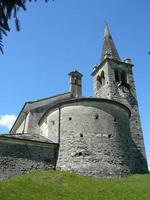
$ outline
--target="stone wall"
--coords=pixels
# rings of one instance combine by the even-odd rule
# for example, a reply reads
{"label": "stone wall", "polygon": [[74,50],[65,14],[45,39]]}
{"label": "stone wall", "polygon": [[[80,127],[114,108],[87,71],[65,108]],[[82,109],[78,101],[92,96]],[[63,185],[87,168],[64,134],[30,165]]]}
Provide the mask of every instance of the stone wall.
{"label": "stone wall", "polygon": [[[49,139],[53,141],[57,133],[57,137],[60,141],[59,154],[58,158],[57,167],[63,170],[74,171],[81,174],[95,176],[108,177],[123,176],[132,173],[143,172],[141,167],[145,160],[132,139],[130,134],[129,123],[129,110],[125,107],[118,103],[112,101],[101,99],[86,99],[82,99],[71,101],[67,103],[61,104],[59,110],[56,106],[53,110],[50,110],[46,117],[41,124],[41,130],[43,127],[43,123],[47,124]],[[137,158],[140,162],[140,169],[135,164]],[[58,123],[60,123],[60,134],[60,138],[58,138],[59,134],[59,127]],[[60,122],[58,120],[60,114]]]}
{"label": "stone wall", "polygon": [[[94,97],[99,98],[104,98],[111,99],[110,88],[111,81],[110,83],[110,78],[109,74],[111,73],[109,69],[109,65],[106,61],[106,63],[104,63],[103,67],[99,69],[95,76],[93,76],[93,85],[94,93]],[[103,71],[104,73],[105,83],[102,83],[101,86],[98,87],[99,81],[100,80],[97,80],[99,75],[100,78]]]}
{"label": "stone wall", "polygon": [[[121,62],[116,63],[112,60],[107,60],[101,67],[94,75],[93,77],[94,85],[94,96],[98,98],[105,98],[113,100],[121,103],[125,105],[129,108],[131,112],[130,123],[130,130],[132,139],[141,153],[145,159],[145,163],[141,163],[141,160],[139,159],[135,156],[134,160],[136,160],[136,167],[146,172],[148,170],[145,151],[143,135],[142,130],[140,117],[137,98],[136,94],[136,90],[134,80],[132,68],[132,65]],[[130,88],[131,89],[126,89],[124,92],[123,86],[118,87],[121,82],[116,82],[115,77],[115,70],[116,68],[119,72],[120,75],[122,71],[126,71],[127,84],[129,84]],[[98,89],[97,86],[97,76],[101,74],[103,70],[105,74],[105,83],[102,87]]]}
{"label": "stone wall", "polygon": [[51,144],[39,142],[30,141],[12,138],[6,138],[2,135],[0,138],[0,179],[4,179],[9,178],[13,176],[20,175],[29,172],[37,170],[43,170],[54,169],[56,163],[57,155],[57,144]]}

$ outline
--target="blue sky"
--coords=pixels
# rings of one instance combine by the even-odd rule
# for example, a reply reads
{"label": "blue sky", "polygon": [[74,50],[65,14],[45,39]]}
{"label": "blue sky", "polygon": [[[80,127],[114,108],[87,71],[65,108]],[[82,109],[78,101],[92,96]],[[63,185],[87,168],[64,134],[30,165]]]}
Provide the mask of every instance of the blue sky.
{"label": "blue sky", "polygon": [[11,31],[8,36],[4,38],[5,52],[4,56],[0,55],[1,75],[1,79],[0,89],[1,93],[0,104],[0,116],[3,121],[1,124],[5,125],[0,127],[0,132],[7,132],[8,130],[5,126],[10,127],[12,122],[18,114],[25,101],[33,100],[49,96],[68,91],[68,72],[76,69],[83,73],[83,95],[88,96],[93,96],[92,79],[91,75],[93,65],[100,62],[100,57],[103,37],[104,21],[108,22],[111,32],[119,53],[122,59],[129,56],[134,64],[134,74],[136,85],[142,124],[148,160],[150,160],[150,137],[149,133],[150,127],[149,125],[150,121],[149,113],[150,93],[149,79],[150,73],[150,55],[147,53],[150,49],[150,28],[149,24],[150,20],[150,0],[141,1],[133,0],[132,1],[126,0],[80,0],[76,1],[66,0],[55,0],[55,2],[50,2],[46,4],[39,0],[38,2],[28,3],[28,8],[26,12],[20,11],[19,16],[21,23],[21,30],[18,34],[15,30],[13,21],[11,21]]}

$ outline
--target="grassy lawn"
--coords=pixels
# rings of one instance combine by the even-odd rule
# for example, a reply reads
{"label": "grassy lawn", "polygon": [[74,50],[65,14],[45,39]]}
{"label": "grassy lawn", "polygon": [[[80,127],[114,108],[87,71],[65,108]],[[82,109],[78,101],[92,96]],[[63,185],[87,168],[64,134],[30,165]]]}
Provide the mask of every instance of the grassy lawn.
{"label": "grassy lawn", "polygon": [[150,174],[144,175],[136,175],[125,178],[111,179],[99,179],[88,177],[79,176],[75,174],[71,173],[67,173],[56,171],[49,171],[41,172],[31,173],[13,178],[8,180],[0,181],[0,200],[150,200]]}

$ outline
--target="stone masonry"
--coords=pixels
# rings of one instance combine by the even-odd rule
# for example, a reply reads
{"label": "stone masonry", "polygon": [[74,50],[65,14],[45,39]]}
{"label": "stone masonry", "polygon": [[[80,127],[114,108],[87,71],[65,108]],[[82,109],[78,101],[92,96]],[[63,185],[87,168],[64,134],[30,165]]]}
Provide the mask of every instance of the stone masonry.
{"label": "stone masonry", "polygon": [[10,131],[10,135],[0,135],[0,179],[8,178],[17,175],[36,170],[42,170],[57,169],[68,171],[72,171],[84,175],[99,177],[118,177],[136,173],[147,173],[148,170],[142,130],[134,80],[131,59],[127,58],[122,62],[120,58],[107,25],[106,24],[104,34],[104,39],[100,64],[95,65],[92,73],[94,90],[94,97],[82,97],[82,74],[76,70],[69,73],[70,79],[69,88],[69,92],[46,98],[28,102],[26,102],[18,116],[16,121]]}

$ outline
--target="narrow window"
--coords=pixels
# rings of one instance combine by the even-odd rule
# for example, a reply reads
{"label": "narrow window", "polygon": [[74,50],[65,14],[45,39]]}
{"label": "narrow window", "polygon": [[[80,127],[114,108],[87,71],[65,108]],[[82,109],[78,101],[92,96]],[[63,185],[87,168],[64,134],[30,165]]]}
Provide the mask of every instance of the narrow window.
{"label": "narrow window", "polygon": [[80,137],[83,137],[83,134],[81,132]]}
{"label": "narrow window", "polygon": [[95,116],[95,119],[98,119],[99,117],[99,115],[97,113]]}
{"label": "narrow window", "polygon": [[82,154],[82,152],[79,152],[78,155],[81,156]]}
{"label": "narrow window", "polygon": [[118,69],[115,69],[115,81],[118,82],[119,82],[119,73]]}
{"label": "narrow window", "polygon": [[97,79],[97,89],[99,89],[102,85],[101,78],[98,74]]}
{"label": "narrow window", "polygon": [[126,84],[127,82],[127,75],[125,70],[124,69],[121,73],[121,80],[122,84]]}
{"label": "narrow window", "polygon": [[69,117],[70,122],[72,119],[72,117]]}
{"label": "narrow window", "polygon": [[110,139],[112,135],[110,133],[108,136],[109,140]]}
{"label": "narrow window", "polygon": [[77,85],[78,83],[77,77],[74,77],[74,84]]}
{"label": "narrow window", "polygon": [[105,75],[103,70],[101,73],[101,80],[103,86],[105,83]]}

